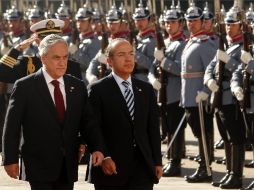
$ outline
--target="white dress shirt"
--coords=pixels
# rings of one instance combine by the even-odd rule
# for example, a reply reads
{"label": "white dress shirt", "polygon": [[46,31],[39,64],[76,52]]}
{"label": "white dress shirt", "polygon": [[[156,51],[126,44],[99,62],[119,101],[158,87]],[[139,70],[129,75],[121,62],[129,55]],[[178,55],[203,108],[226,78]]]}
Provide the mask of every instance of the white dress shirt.
{"label": "white dress shirt", "polygon": [[[54,80],[56,80],[56,79],[53,79],[47,72],[45,69],[45,68],[42,67],[42,71],[45,78],[46,82],[47,85],[51,96],[54,103],[55,103],[54,96],[54,88],[55,88],[53,84],[51,82]],[[59,82],[59,86],[62,94],[63,96],[65,108],[65,110],[67,106],[66,103],[66,99],[65,86],[64,82],[63,77],[61,77],[57,79],[57,81]]]}

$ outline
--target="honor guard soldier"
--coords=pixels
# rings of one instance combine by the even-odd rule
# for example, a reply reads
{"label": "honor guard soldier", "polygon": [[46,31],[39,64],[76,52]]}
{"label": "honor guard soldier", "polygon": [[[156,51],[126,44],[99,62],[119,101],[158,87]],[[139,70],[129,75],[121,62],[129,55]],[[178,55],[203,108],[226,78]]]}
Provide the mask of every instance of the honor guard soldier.
{"label": "honor guard soldier", "polygon": [[29,12],[28,18],[30,26],[44,19],[44,17],[43,13],[39,8],[36,3],[33,8],[33,10],[32,8]]}
{"label": "honor guard soldier", "polygon": [[[154,54],[156,60],[153,66],[156,67],[161,66],[161,67],[167,76],[166,97],[167,98],[166,117],[166,123],[169,141],[174,134],[184,114],[184,109],[181,107],[179,105],[181,93],[181,79],[180,75],[181,69],[181,60],[182,52],[184,48],[185,44],[185,37],[183,34],[183,30],[184,20],[183,15],[177,10],[173,4],[170,10],[167,10],[163,16],[165,25],[165,29],[168,34],[168,37],[165,41],[166,48],[165,52],[156,48]],[[181,161],[184,144],[184,131],[186,123],[184,123],[178,133],[169,151],[168,156],[169,161],[163,168],[163,177],[181,176]],[[161,87],[161,82],[157,80],[153,71],[157,71],[154,67],[148,75],[149,80],[155,89],[159,91]]]}
{"label": "honor guard soldier", "polygon": [[[86,79],[88,80],[89,84],[103,77],[101,73],[101,68],[103,67],[107,68],[104,70],[106,70],[105,75],[106,75],[111,72],[111,70],[107,64],[107,59],[104,53],[102,53],[104,46],[106,41],[110,41],[113,39],[120,38],[129,39],[129,32],[128,30],[127,32],[125,27],[123,27],[124,24],[122,20],[122,14],[116,7],[114,3],[111,9],[110,9],[106,15],[106,17],[107,27],[104,22],[103,24],[102,22],[103,28],[104,38],[101,39],[101,45],[102,43],[101,49],[97,54],[92,60],[90,63],[86,73]],[[108,31],[110,34],[109,38],[105,39],[107,36]]]}
{"label": "honor guard soldier", "polygon": [[[79,42],[77,51],[71,56],[76,60],[76,61],[80,63],[82,74],[84,81],[86,78],[86,71],[91,61],[96,55],[100,49],[100,42],[98,38],[92,29],[92,24],[93,20],[92,18],[93,14],[91,10],[86,6],[80,8],[75,16],[76,22],[76,26],[79,33]],[[85,84],[88,84],[87,80]]]}
{"label": "honor guard soldier", "polygon": [[[226,175],[218,182],[213,182],[213,186],[218,186],[223,189],[227,189],[242,188],[242,183],[243,167],[245,151],[244,152],[245,134],[245,129],[241,112],[239,106],[230,89],[232,74],[238,67],[241,63],[240,59],[243,40],[243,35],[241,29],[240,11],[238,7],[232,7],[226,15],[225,19],[227,39],[229,47],[224,51],[222,50],[221,45],[214,59],[207,68],[204,79],[204,84],[213,92],[211,100],[216,113],[217,120],[220,120],[221,125],[218,125],[219,131],[224,141],[226,160]],[[233,92],[237,99],[238,99],[237,95],[239,94],[239,88],[233,88]]]}
{"label": "honor guard soldier", "polygon": [[[33,9],[30,10],[28,15],[29,25],[31,26],[36,23],[42,20],[43,20],[44,16],[42,12],[37,6],[38,5],[34,5]],[[29,56],[35,56],[38,52],[38,46],[35,42],[31,44],[27,49],[23,51],[23,54]],[[32,33],[30,29],[29,30],[30,35],[32,35]],[[28,31],[27,32],[28,34]]]}
{"label": "honor guard soldier", "polygon": [[[18,79],[25,76],[29,75],[35,72],[42,67],[41,62],[38,55],[32,57],[30,56],[20,56],[25,49],[30,46],[30,44],[34,42],[40,43],[41,39],[50,34],[61,34],[61,29],[65,23],[61,20],[57,19],[47,19],[39,22],[31,26],[30,30],[35,33],[35,35],[12,48],[9,52],[0,59],[0,81],[6,82],[13,83]],[[82,79],[80,69],[79,63],[69,60],[68,61],[67,73],[72,75],[78,78]]]}
{"label": "honor guard soldier", "polygon": [[102,17],[103,15],[100,13],[98,9],[94,9],[92,17],[93,22],[92,23],[92,29],[94,32],[96,36],[101,36],[102,34],[102,23],[101,25]]}
{"label": "honor guard soldier", "polygon": [[214,32],[213,30],[214,22],[214,17],[213,13],[209,10],[208,3],[207,1],[206,4],[206,5],[203,12],[204,17],[203,24],[203,29],[206,33],[209,37],[210,35],[211,40],[214,41],[215,47],[218,48],[218,42],[219,44],[218,37]]}
{"label": "honor guard soldier", "polygon": [[65,4],[64,0],[62,0],[62,2],[60,6],[57,10],[57,14],[56,12],[55,15],[56,18],[64,21],[64,25],[62,29],[62,34],[61,36],[66,40],[69,45],[71,45],[69,44],[73,41],[72,38],[72,26],[71,13],[69,9]]}
{"label": "honor guard soldier", "polygon": [[[202,118],[200,119],[199,113],[199,109],[201,106],[203,101],[208,101],[210,92],[208,88],[204,86],[203,81],[205,70],[207,66],[213,58],[216,52],[214,45],[210,38],[202,28],[203,20],[204,17],[201,9],[195,6],[192,2],[186,13],[185,18],[187,22],[187,27],[190,33],[190,37],[183,51],[181,59],[182,62],[181,67],[181,101],[180,103],[183,108],[185,108],[186,117],[187,121],[190,126],[195,137],[197,137],[198,141],[200,159],[199,162],[199,166],[194,174],[185,177],[187,182],[191,183],[202,182],[208,182],[212,181],[212,176],[208,172],[209,166],[205,165],[207,161],[210,165],[210,151],[208,153],[208,160],[204,160],[206,159],[204,152],[205,149],[210,150],[211,142],[207,139],[211,139],[212,127],[213,124],[212,119],[212,114],[205,111]],[[206,138],[201,133],[201,129],[202,125],[204,128]],[[207,140],[206,141],[207,147],[203,147],[203,141]],[[200,121],[204,122],[204,126],[199,123]]]}
{"label": "honor guard soldier", "polygon": [[[249,105],[244,108],[243,106],[243,111],[246,115],[246,117],[248,125],[248,130],[246,130],[246,135],[250,141],[251,145],[252,143],[252,149],[254,146],[254,92],[254,64],[253,55],[251,51],[242,50],[241,53],[241,61],[243,64],[239,66],[237,70],[233,73],[231,85],[231,90],[235,95],[238,101],[243,102],[249,101]],[[254,179],[246,188],[242,188],[241,190],[250,190],[254,189]],[[253,167],[253,160],[249,163],[248,167]],[[252,26],[254,29],[254,24],[252,21]],[[244,91],[243,89],[248,89]],[[246,17],[247,19],[247,14]],[[243,99],[246,98],[245,100]]]}
{"label": "honor guard soldier", "polygon": [[[6,41],[5,43],[2,40],[1,44],[0,53],[0,57],[7,53],[11,47],[13,47],[24,40],[25,38],[26,40],[26,36],[24,32],[24,26],[22,21],[23,17],[22,13],[19,11],[13,6],[12,7],[12,8],[7,11],[6,17],[8,24],[9,33],[5,35]],[[3,40],[5,38],[1,39]]]}
{"label": "honor guard soldier", "polygon": [[135,54],[136,64],[133,74],[135,77],[139,79],[144,81],[148,81],[148,72],[154,60],[154,52],[156,45],[156,37],[154,27],[150,21],[150,11],[143,5],[142,0],[141,0],[133,15],[133,18],[135,22],[136,28],[138,29],[137,42],[136,46],[137,46]]}

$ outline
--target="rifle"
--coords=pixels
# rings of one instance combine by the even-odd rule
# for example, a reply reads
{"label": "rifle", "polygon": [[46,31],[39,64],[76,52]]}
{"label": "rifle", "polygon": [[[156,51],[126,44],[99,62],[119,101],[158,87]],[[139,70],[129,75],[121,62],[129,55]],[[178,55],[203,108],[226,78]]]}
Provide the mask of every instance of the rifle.
{"label": "rifle", "polygon": [[[161,87],[159,91],[158,92],[158,103],[161,109],[161,118],[162,124],[165,124],[166,122],[166,114],[167,96],[167,85],[168,79],[167,75],[160,65],[162,63],[158,63],[157,68],[157,69],[159,76],[159,82],[161,83]],[[159,24],[157,24],[156,27],[157,46],[158,51],[159,50],[163,50],[163,52],[166,48],[164,41],[163,34],[162,36],[161,30]]]}
{"label": "rifle", "polygon": [[[106,23],[104,22],[102,22],[102,34],[100,46],[101,46],[101,53],[103,53],[104,54],[107,47],[109,43],[108,40],[108,34],[106,30]],[[99,79],[100,79],[104,77],[105,77],[107,69],[106,65],[104,63],[100,63],[99,70]]]}
{"label": "rifle", "polygon": [[[245,108],[250,108],[250,74],[246,71],[244,63],[242,63],[244,68],[243,71],[243,91],[244,97],[243,101],[240,102],[240,105],[243,110],[247,109]],[[251,37],[248,31],[248,25],[246,21],[244,21],[242,26],[243,36],[243,50],[247,52],[250,52]]]}
{"label": "rifle", "polygon": [[[225,68],[225,63],[221,62],[223,61],[217,61],[218,67],[216,67],[215,76],[216,81],[219,88],[214,94],[214,98],[212,103],[212,107],[215,108],[220,108],[222,105],[222,94],[223,88],[222,90],[223,75]],[[225,31],[225,25],[223,22],[222,14],[219,12],[217,11],[221,9],[218,7],[217,6],[216,14],[218,37],[219,35],[219,49],[223,51],[224,51],[225,39],[226,32]]]}

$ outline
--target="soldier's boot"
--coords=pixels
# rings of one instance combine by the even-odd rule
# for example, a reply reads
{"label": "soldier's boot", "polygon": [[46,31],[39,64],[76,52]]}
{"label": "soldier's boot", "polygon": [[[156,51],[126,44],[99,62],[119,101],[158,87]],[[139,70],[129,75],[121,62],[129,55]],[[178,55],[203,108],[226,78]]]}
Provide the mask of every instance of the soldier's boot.
{"label": "soldier's boot", "polygon": [[[199,166],[195,172],[195,173],[189,176],[185,176],[185,180],[190,183],[208,182],[211,182],[212,180],[212,176],[210,175],[208,175],[206,166],[204,154],[202,141],[200,137],[198,140],[199,147],[199,151],[200,157]],[[211,145],[209,140],[207,140],[207,150],[209,150]],[[210,159],[210,154],[209,156],[210,151],[208,151],[208,156]],[[209,162],[209,168],[210,166],[210,160]],[[208,137],[207,139],[209,139]]]}
{"label": "soldier's boot", "polygon": [[252,181],[246,188],[242,188],[239,190],[253,190],[254,188],[254,181]]}
{"label": "soldier's boot", "polygon": [[226,169],[227,171],[225,175],[221,180],[216,182],[212,182],[212,185],[216,187],[217,187],[221,186],[219,185],[225,183],[228,179],[230,175],[231,171],[231,144],[229,142],[225,142],[224,144],[225,148],[226,164]]}
{"label": "soldier's boot", "polygon": [[221,139],[219,141],[214,144],[214,148],[217,149],[223,149],[224,147],[224,141],[225,140]]}
{"label": "soldier's boot", "polygon": [[183,145],[182,145],[183,143],[182,138],[183,140],[184,131],[182,130],[180,130],[174,141],[170,150],[170,158],[171,158],[169,162],[167,167],[163,170],[163,176],[165,177],[180,176],[181,174],[181,156]]}
{"label": "soldier's boot", "polygon": [[244,145],[232,145],[232,150],[231,165],[232,171],[228,179],[225,183],[221,184],[220,187],[222,189],[233,189],[237,188],[238,189],[242,187],[242,183],[243,167],[245,154]]}

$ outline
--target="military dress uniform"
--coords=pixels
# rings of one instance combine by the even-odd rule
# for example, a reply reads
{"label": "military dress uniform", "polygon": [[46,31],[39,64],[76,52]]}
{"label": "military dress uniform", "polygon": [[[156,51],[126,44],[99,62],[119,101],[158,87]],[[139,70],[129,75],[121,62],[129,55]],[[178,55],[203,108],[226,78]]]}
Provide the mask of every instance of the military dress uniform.
{"label": "military dress uniform", "polygon": [[[183,108],[185,108],[186,117],[187,121],[191,128],[194,135],[198,140],[200,160],[199,161],[199,166],[195,173],[190,176],[186,176],[186,181],[191,183],[196,182],[208,182],[212,180],[212,176],[208,175],[206,168],[204,152],[202,141],[201,130],[198,107],[197,102],[198,104],[202,101],[208,101],[210,91],[203,83],[203,79],[206,67],[214,57],[216,50],[213,43],[203,30],[200,28],[196,33],[191,35],[184,49],[182,54],[181,75],[181,98],[180,103]],[[203,14],[201,9],[192,4],[185,14],[185,18],[188,22],[194,20],[203,19]],[[204,118],[206,139],[208,139],[211,137],[213,121],[212,123],[212,114],[207,111],[203,112]],[[207,140],[207,149],[210,150],[211,142]],[[208,156],[210,159],[210,151],[208,151]]]}
{"label": "military dress uniform", "polygon": [[[175,35],[171,35],[164,41],[166,46],[165,55],[164,56],[163,50],[159,50],[155,49],[154,55],[156,60],[155,60],[148,76],[149,80],[153,86],[156,90],[160,90],[161,85],[156,78],[156,73],[153,71],[157,71],[156,67],[161,66],[161,67],[167,76],[166,96],[167,100],[166,113],[166,124],[168,136],[168,141],[173,136],[184,114],[184,109],[179,106],[180,101],[181,89],[181,79],[180,75],[181,71],[181,57],[185,44],[185,37],[183,31],[179,30]],[[169,151],[168,156],[169,162],[164,166],[163,175],[165,177],[176,176],[180,176],[181,172],[181,161],[184,144],[184,130],[187,122],[184,122],[181,127]],[[163,16],[165,22],[183,22],[183,17],[180,12],[176,10],[175,6],[171,6],[171,9],[166,12]]]}
{"label": "military dress uniform", "polygon": [[[250,52],[242,51],[241,56],[241,58],[242,64],[238,66],[237,70],[233,73],[231,81],[231,90],[235,95],[238,101],[242,102],[245,95],[244,93],[243,95],[243,73],[246,73],[245,72],[249,74],[249,80],[248,85],[249,91],[249,98],[250,104],[244,108],[242,108],[246,116],[247,121],[248,125],[248,130],[246,130],[246,136],[249,140],[252,145],[252,149],[254,145],[254,63],[253,56],[252,52]],[[245,188],[241,188],[244,190],[252,190],[254,187],[254,180]],[[254,25],[253,20],[252,24],[254,27]]]}
{"label": "military dress uniform", "polygon": [[[13,7],[5,12],[4,16],[8,22],[8,25],[11,26],[9,31],[3,35],[0,41],[0,57],[4,56],[10,49],[11,48],[15,46],[27,38],[24,32],[23,28],[17,27],[15,26],[19,23],[21,27],[22,17],[22,13],[18,11],[15,7],[16,6],[11,6]],[[8,98],[11,92],[13,84],[8,84],[1,81],[0,84],[0,108],[1,112],[0,117],[0,146],[1,148],[2,140],[2,133],[5,114],[7,108]],[[0,151],[1,153],[1,149],[0,147]]]}
{"label": "military dress uniform", "polygon": [[[71,56],[73,59],[80,63],[83,79],[86,80],[86,71],[90,63],[90,62],[96,55],[100,49],[100,42],[98,38],[95,34],[91,27],[89,26],[90,29],[86,30],[88,31],[84,33],[85,32],[80,33],[79,38],[79,42],[77,51]],[[86,20],[91,20],[93,14],[85,7],[83,8],[79,8],[79,9],[75,17],[75,19],[79,21]],[[87,80],[86,83],[87,84],[88,84]]]}
{"label": "military dress uniform", "polygon": [[55,12],[55,17],[58,19],[63,20],[65,22],[65,26],[62,29],[62,33],[61,35],[69,45],[73,42],[73,31],[71,17],[71,13],[69,8],[65,3],[63,0],[59,8],[58,7],[56,14]]}
{"label": "military dress uniform", "polygon": [[[136,48],[135,56],[136,62],[135,68],[132,75],[139,79],[144,81],[148,81],[148,74],[149,70],[152,66],[154,59],[154,51],[157,43],[155,31],[154,27],[152,27],[148,25],[146,29],[143,30],[145,31],[139,31],[138,35],[136,37],[137,41]],[[148,19],[149,22],[150,20],[150,11],[146,8],[144,7],[142,3],[141,2],[135,10],[135,13],[133,14],[133,18],[135,22],[140,21],[138,20]]]}
{"label": "military dress uniform", "polygon": [[[28,19],[30,23],[30,25],[32,25],[42,20],[43,20],[44,16],[42,11],[36,6],[38,5],[34,5],[33,9],[30,10],[28,14]],[[23,51],[23,54],[27,56],[36,56],[36,55],[38,52],[38,46],[35,42],[31,44],[27,49]],[[34,33],[30,32],[30,35]]]}
{"label": "military dress uniform", "polygon": [[[107,75],[111,72],[111,68],[108,66],[106,62],[106,58],[105,54],[100,51],[102,50],[100,50],[91,61],[86,71],[86,79],[88,80],[89,84],[92,83],[102,77],[100,71],[103,63],[104,64],[106,65],[106,70],[105,75]],[[109,24],[118,23],[122,23],[123,16],[121,12],[117,9],[115,5],[113,5],[106,15],[106,22]],[[120,38],[123,38],[127,40],[129,40],[129,36],[130,32],[125,30],[122,30],[118,29],[120,30],[114,33],[111,33],[108,39],[109,43],[112,39]],[[107,31],[103,31],[106,32],[107,34]]]}
{"label": "military dress uniform", "polygon": [[[239,188],[242,186],[243,165],[244,159],[244,153],[245,133],[243,119],[240,110],[239,106],[230,89],[232,74],[238,67],[241,63],[240,59],[243,40],[243,36],[241,32],[240,34],[233,36],[227,36],[229,46],[226,51],[218,50],[215,58],[209,65],[206,70],[204,79],[204,83],[214,92],[218,91],[219,86],[217,84],[216,80],[218,80],[219,70],[219,66],[218,62],[221,61],[225,64],[223,69],[221,90],[222,94],[221,99],[223,104],[217,107],[216,108],[216,114],[217,120],[220,120],[221,125],[218,125],[219,132],[223,139],[225,144],[226,166],[227,172],[225,176],[218,182],[213,183],[214,186],[219,186],[224,189]],[[235,24],[240,24],[240,21],[238,17],[238,13],[234,11],[233,7],[227,14],[225,20],[226,25]],[[211,99],[213,100],[213,96]]]}

